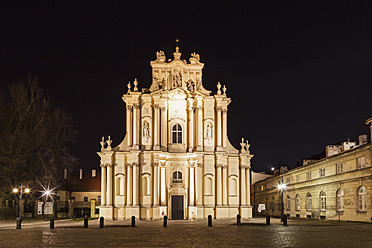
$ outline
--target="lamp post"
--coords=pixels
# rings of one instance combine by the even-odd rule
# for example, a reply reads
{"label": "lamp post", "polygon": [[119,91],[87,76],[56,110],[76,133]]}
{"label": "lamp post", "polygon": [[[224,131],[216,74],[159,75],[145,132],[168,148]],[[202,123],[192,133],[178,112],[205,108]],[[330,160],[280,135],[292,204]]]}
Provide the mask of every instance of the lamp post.
{"label": "lamp post", "polygon": [[286,187],[286,184],[283,183],[283,177],[282,180],[280,184],[278,185],[278,189],[282,190],[281,191],[281,206],[282,204],[281,209],[281,222],[283,222],[284,209],[284,205],[283,192]]}
{"label": "lamp post", "polygon": [[20,186],[13,188],[13,193],[18,193],[20,190],[19,201],[19,218],[21,221],[22,217],[22,203],[23,193],[30,193],[30,189],[22,184]]}

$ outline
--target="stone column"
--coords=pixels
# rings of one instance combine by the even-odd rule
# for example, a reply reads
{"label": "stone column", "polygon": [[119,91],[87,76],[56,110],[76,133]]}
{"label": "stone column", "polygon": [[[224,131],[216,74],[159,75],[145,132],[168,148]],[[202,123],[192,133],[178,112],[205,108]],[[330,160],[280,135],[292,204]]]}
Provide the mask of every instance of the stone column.
{"label": "stone column", "polygon": [[158,150],[160,149],[159,142],[160,133],[159,124],[160,123],[159,116],[159,105],[154,105],[154,138],[154,143],[153,150]]}
{"label": "stone column", "polygon": [[[190,105],[188,110],[189,116],[189,124],[188,122],[189,130],[189,146],[188,151],[191,152],[193,151],[194,145],[194,120],[193,115],[194,117],[193,107],[191,106]],[[191,105],[191,102],[190,103]]]}
{"label": "stone column", "polygon": [[108,206],[112,206],[112,202],[113,194],[112,189],[113,191],[112,182],[112,176],[113,178],[112,169],[113,165],[111,164],[107,164],[107,204]]}
{"label": "stone column", "polygon": [[241,205],[244,206],[246,205],[246,178],[245,167],[242,166],[240,167],[241,173],[240,172],[241,177],[241,181],[240,179],[241,185]]}
{"label": "stone column", "polygon": [[216,123],[217,127],[216,130],[217,146],[217,151],[221,151],[221,136],[222,132],[221,127],[221,107],[217,107],[216,110]]}
{"label": "stone column", "polygon": [[196,108],[197,112],[197,151],[203,151],[203,127],[202,112],[202,108],[203,107],[199,106]]}
{"label": "stone column", "polygon": [[139,171],[139,167],[138,163],[134,163],[132,164],[133,166],[133,206],[138,206],[139,204],[139,188],[138,190],[139,182],[139,177],[138,179]]}
{"label": "stone column", "polygon": [[189,177],[190,177],[190,181],[189,190],[190,188],[189,197],[189,206],[194,206],[195,204],[194,200],[195,192],[195,183],[194,185],[195,180],[194,175],[194,171],[195,167],[191,166],[188,168],[190,168],[190,172]]}
{"label": "stone column", "polygon": [[132,204],[132,183],[131,185],[132,179],[132,165],[129,163],[127,163],[127,206],[131,206]]}
{"label": "stone column", "polygon": [[165,183],[165,167],[163,166],[161,167],[160,168],[160,181],[161,187],[160,186],[161,193],[160,191],[161,195],[161,206],[166,206],[166,200]]}
{"label": "stone column", "polygon": [[250,204],[250,185],[251,187],[250,180],[250,167],[247,167],[246,170],[246,205],[250,206],[251,202]]}
{"label": "stone column", "polygon": [[133,139],[133,149],[138,150],[139,148],[139,120],[140,122],[139,113],[140,105],[138,104],[133,104]]}
{"label": "stone column", "polygon": [[222,165],[220,164],[215,165],[217,166],[217,178],[216,182],[217,192],[217,206],[221,206],[222,204],[222,186],[221,169]]}
{"label": "stone column", "polygon": [[159,204],[159,199],[158,195],[159,187],[158,181],[159,183],[158,177],[158,173],[159,167],[157,163],[153,163],[154,177],[153,194],[153,204],[154,206],[158,206]]}
{"label": "stone column", "polygon": [[228,194],[227,187],[227,167],[225,164],[222,168],[223,180],[222,178],[223,182],[223,205],[227,205]]}
{"label": "stone column", "polygon": [[166,109],[165,107],[161,107],[161,149],[162,151],[166,151],[167,149],[167,141],[168,137],[167,132],[167,116]]}
{"label": "stone column", "polygon": [[227,108],[224,108],[222,111],[222,145],[225,149],[227,146]]}
{"label": "stone column", "polygon": [[101,206],[105,206],[106,204],[106,192],[107,194],[106,189],[107,191],[106,186],[107,186],[106,183],[107,176],[106,175],[106,166],[103,164],[99,165],[101,166]]}
{"label": "stone column", "polygon": [[203,172],[202,169],[202,164],[197,164],[197,166],[195,172],[195,176],[196,180],[195,180],[196,198],[196,205],[198,206],[202,206],[202,193],[203,191],[202,184],[203,186],[202,181]]}
{"label": "stone column", "polygon": [[132,112],[133,106],[129,105],[127,105],[126,122],[127,139],[127,146],[130,147],[132,146],[132,116]]}

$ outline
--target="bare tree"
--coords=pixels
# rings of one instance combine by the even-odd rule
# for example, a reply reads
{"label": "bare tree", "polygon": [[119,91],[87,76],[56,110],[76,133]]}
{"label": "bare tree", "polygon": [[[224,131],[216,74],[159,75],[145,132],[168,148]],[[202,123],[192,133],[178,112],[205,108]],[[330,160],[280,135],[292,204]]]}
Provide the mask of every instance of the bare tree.
{"label": "bare tree", "polygon": [[50,97],[39,87],[36,79],[29,77],[26,84],[22,83],[10,84],[7,90],[4,89],[0,91],[0,195],[4,196],[10,191],[10,187],[22,183],[26,183],[35,188],[38,188],[38,182],[45,184],[52,182],[54,186],[58,186],[63,177],[63,170],[67,168],[70,172],[76,166],[77,160],[69,151],[68,147],[73,142],[77,133],[74,129],[72,116],[67,112],[54,104]]}

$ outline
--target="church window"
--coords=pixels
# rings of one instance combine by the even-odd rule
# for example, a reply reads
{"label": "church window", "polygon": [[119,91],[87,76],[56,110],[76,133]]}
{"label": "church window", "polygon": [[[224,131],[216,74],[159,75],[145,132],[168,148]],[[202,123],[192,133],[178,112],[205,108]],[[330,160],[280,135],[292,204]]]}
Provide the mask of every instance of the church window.
{"label": "church window", "polygon": [[367,211],[367,192],[366,188],[362,186],[358,190],[358,210],[361,211]]}
{"label": "church window", "polygon": [[172,139],[173,143],[182,143],[182,128],[180,124],[175,124],[172,128]]}
{"label": "church window", "polygon": [[176,172],[173,172],[173,183],[182,183],[182,172],[178,171],[174,171]]}
{"label": "church window", "polygon": [[287,195],[287,211],[290,211],[290,197],[291,196]]}
{"label": "church window", "polygon": [[337,164],[336,165],[336,174],[340,174],[343,173],[343,164],[341,163]]}
{"label": "church window", "polygon": [[326,194],[323,190],[320,194],[320,211],[326,211]]}
{"label": "church window", "polygon": [[300,197],[297,193],[296,198],[296,211],[299,211],[300,209]]}
{"label": "church window", "polygon": [[307,206],[306,206],[308,211],[311,211],[312,207],[312,197],[311,193],[307,193]]}
{"label": "church window", "polygon": [[336,194],[337,200],[337,211],[343,211],[344,209],[344,191],[342,189],[338,189]]}
{"label": "church window", "polygon": [[358,159],[357,157],[358,169],[362,169],[365,168],[366,163],[365,158],[366,157],[359,157]]}

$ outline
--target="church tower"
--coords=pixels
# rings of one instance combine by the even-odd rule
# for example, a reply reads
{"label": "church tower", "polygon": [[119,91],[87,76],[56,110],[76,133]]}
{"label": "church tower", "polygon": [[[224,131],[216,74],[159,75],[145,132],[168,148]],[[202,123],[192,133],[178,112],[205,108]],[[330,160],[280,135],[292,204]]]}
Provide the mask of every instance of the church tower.
{"label": "church tower", "polygon": [[204,64],[200,62],[200,54],[192,53],[188,63],[181,59],[178,44],[172,58],[167,60],[164,51],[156,52],[156,60],[150,62],[152,69],[152,82],[149,88],[138,89],[138,80],[134,80],[133,85],[128,82],[128,90],[122,98],[126,105],[126,134],[124,140],[116,147],[111,147],[112,141],[110,135],[106,141],[102,137],[100,155],[101,161],[101,198],[100,215],[107,219],[128,219],[132,216],[142,219],[159,219],[166,215],[171,219],[187,219],[206,218],[209,214],[216,218],[234,218],[238,213],[244,218],[252,218],[252,209],[250,201],[250,161],[253,156],[249,151],[249,144],[242,139],[240,151],[236,149],[230,144],[227,134],[227,110],[231,100],[226,93],[226,87],[218,83],[216,95],[203,87],[202,72]]}

